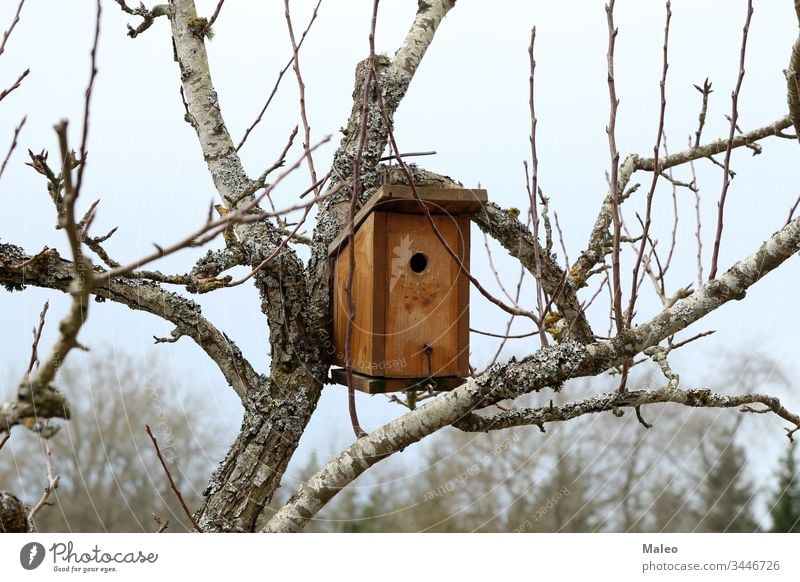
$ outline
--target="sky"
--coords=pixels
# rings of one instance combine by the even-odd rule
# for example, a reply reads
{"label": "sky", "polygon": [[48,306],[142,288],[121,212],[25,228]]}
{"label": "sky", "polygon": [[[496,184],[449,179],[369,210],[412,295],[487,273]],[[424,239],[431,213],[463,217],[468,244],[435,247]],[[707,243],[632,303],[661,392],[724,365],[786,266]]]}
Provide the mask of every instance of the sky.
{"label": "sky", "polygon": [[[605,192],[609,158],[606,131],[609,107],[606,80],[606,15],[600,0],[459,2],[440,28],[396,117],[396,136],[403,151],[435,150],[437,155],[420,160],[425,167],[488,190],[489,199],[505,207],[526,207],[523,161],[529,158],[528,53],[531,27],[535,25],[537,135],[540,183],[558,218],[571,261],[583,248]],[[163,18],[136,40],[125,36],[127,21],[114,2],[103,0],[102,28],[88,142],[89,156],[79,211],[100,198],[95,232],[120,227],[106,249],[122,263],[151,251],[153,242],[170,243],[202,223],[215,194],[192,129],[184,122],[167,23]],[[69,118],[71,142],[77,145],[94,23],[94,1],[29,1],[0,61],[0,87],[8,86],[25,67],[32,71],[21,87],[0,104],[0,152],[4,155],[14,127],[27,115],[18,146],[0,183],[0,239],[36,252],[46,244],[68,255],[65,233],[54,230],[55,216],[41,177],[24,165],[27,149],[57,151],[54,123]],[[752,289],[744,301],[727,305],[678,337],[714,328],[718,333],[676,353],[672,360],[686,387],[725,384],[725,391],[775,391],[798,410],[797,339],[800,323],[795,297],[800,265],[795,257]],[[701,95],[692,86],[709,77],[714,86],[704,137],[727,136],[746,1],[677,0],[672,2],[665,130],[670,151],[683,149],[696,128]],[[291,53],[281,2],[229,2],[225,4],[207,50],[224,117],[236,142],[251,123]],[[331,143],[320,148],[316,167],[326,169],[351,106],[354,64],[366,56],[371,2],[326,0],[300,55],[313,142],[332,134]],[[735,151],[720,264],[723,269],[744,257],[782,225],[798,194],[797,142],[772,138],[763,142],[763,154]],[[651,156],[656,135],[665,9],[661,1],[617,1],[618,146],[621,152]],[[154,347],[152,337],[169,335],[169,324],[148,315],[106,303],[94,305],[79,339],[90,347],[110,344],[147,362],[157,352],[172,374],[163,383],[190,385],[198,398],[210,400],[223,420],[228,441],[237,432],[241,415],[237,398],[204,355],[188,340]],[[747,46],[745,79],[739,102],[739,124],[745,131],[777,120],[787,112],[783,72],[798,29],[791,1],[757,0]],[[30,354],[30,331],[46,298],[52,303],[42,346],[49,346],[68,303],[57,293],[28,288],[24,293],[0,294],[0,393],[12,390]],[[267,370],[268,337],[256,293],[246,285],[193,299],[202,305],[206,316],[233,339],[259,370]],[[246,170],[255,176],[273,162],[299,118],[296,81],[289,71],[271,108],[242,151]],[[328,386],[302,443],[298,464],[316,452],[324,459],[352,440],[343,387]],[[696,281],[694,194],[679,188],[677,243],[669,284],[672,291]],[[392,55],[409,27],[417,5],[411,0],[383,0],[376,35],[377,51]],[[706,274],[722,174],[710,161],[697,162]],[[766,468],[784,445],[782,420],[761,417],[751,422],[755,462]],[[369,430],[403,412],[382,397],[358,396],[360,417]],[[668,246],[672,223],[672,191],[662,182],[656,194],[654,236]],[[472,327],[502,332],[506,316],[472,291]],[[494,293],[501,293],[488,265],[482,235],[473,227],[473,271]],[[302,169],[283,183],[274,196],[277,206],[291,206],[309,181]],[[763,356],[780,363],[790,381],[782,382],[771,363],[759,378],[730,372]],[[472,365],[483,368],[496,348],[496,341],[472,335]],[[185,272],[202,251],[190,250],[152,266],[166,272]],[[514,287],[519,267],[494,246],[493,262],[504,283]],[[315,2],[292,1],[294,27],[303,29]],[[638,321],[646,321],[660,306],[649,291],[639,303]],[[651,177],[636,175],[642,187],[625,215],[632,225]],[[607,313],[600,300],[589,316],[599,333],[607,328]],[[502,357],[528,354],[536,347],[523,340],[509,344]],[[0,28],[9,23],[17,2],[0,2]],[[216,1],[198,1],[199,14],[210,14]],[[523,285],[523,301],[534,306],[533,286]],[[675,177],[689,181],[688,169],[679,169]],[[512,328],[520,333],[529,329],[520,321]]]}

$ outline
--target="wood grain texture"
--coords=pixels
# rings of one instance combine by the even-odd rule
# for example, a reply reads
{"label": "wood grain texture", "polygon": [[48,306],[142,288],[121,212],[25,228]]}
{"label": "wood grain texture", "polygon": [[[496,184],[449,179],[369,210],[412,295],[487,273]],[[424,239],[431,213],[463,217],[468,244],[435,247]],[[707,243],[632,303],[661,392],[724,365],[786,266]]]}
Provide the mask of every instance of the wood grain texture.
{"label": "wood grain texture", "polygon": [[[458,374],[465,376],[469,374],[470,341],[469,337],[470,319],[470,282],[466,272],[460,270],[457,283],[458,297],[457,341],[458,349],[456,354]],[[470,268],[470,257],[471,235],[470,227],[471,221],[470,215],[462,213],[455,217],[459,228],[461,245],[458,249],[461,262],[464,268],[468,272]]]}
{"label": "wood grain texture", "polygon": [[[385,218],[372,213],[365,221],[354,236],[355,259],[352,292],[355,308],[350,355],[353,370],[372,374],[383,359],[383,337],[382,324],[384,311],[381,287],[374,287],[377,281],[376,274],[376,256],[379,269],[383,260],[383,244],[376,254],[376,240],[381,241],[384,235],[375,236],[376,217],[382,234],[385,230]],[[350,267],[346,244],[337,260],[335,272],[334,323],[334,344],[336,351],[336,362],[341,366],[346,366],[346,334],[349,313],[347,296],[345,289]]]}
{"label": "wood grain texture", "polygon": [[[455,376],[465,373],[458,366],[459,339],[458,334],[459,299],[458,266],[434,232],[427,216],[389,213],[387,217],[386,246],[388,273],[385,355],[385,376],[406,377]],[[463,246],[456,218],[448,215],[436,215],[431,217],[443,238],[452,249],[463,254]],[[427,264],[422,272],[414,272],[411,266],[411,258],[418,254],[427,258]]]}

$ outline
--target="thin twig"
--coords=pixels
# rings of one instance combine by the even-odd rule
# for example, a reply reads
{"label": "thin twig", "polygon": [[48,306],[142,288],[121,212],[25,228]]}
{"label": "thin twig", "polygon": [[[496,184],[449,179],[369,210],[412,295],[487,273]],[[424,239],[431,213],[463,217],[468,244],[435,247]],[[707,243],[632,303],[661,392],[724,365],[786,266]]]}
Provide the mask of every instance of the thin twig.
{"label": "thin twig", "polygon": [[671,8],[671,2],[667,0],[666,5],[666,17],[664,29],[662,73],[659,85],[660,104],[657,134],[653,149],[654,168],[650,188],[647,194],[645,216],[642,233],[642,239],[639,246],[637,257],[633,267],[631,289],[629,303],[627,308],[625,324],[626,328],[632,325],[633,316],[638,294],[638,281],[639,271],[642,264],[651,226],[653,199],[660,175],[659,166],[659,155],[664,135],[664,129],[666,109],[666,81],[668,69],[668,53],[670,24],[672,15]]}
{"label": "thin twig", "polygon": [[[278,90],[283,77],[294,61],[294,53],[289,61],[280,71],[273,87],[265,103],[253,123],[248,127],[236,148],[237,153],[241,149],[247,140],[250,134],[261,121]],[[313,12],[312,16],[309,21],[297,44],[298,51],[302,46],[305,39],[317,17],[319,8],[321,4],[322,0],[318,0]]]}
{"label": "thin twig", "polygon": [[[538,316],[540,321],[545,317],[542,281],[542,271],[541,258],[539,252],[539,218],[537,193],[538,189],[538,161],[536,137],[536,131],[538,122],[535,109],[535,72],[536,64],[534,51],[535,47],[536,27],[534,26],[531,30],[528,52],[529,58],[529,98],[530,132],[529,136],[531,157],[531,164],[530,179],[526,183],[530,204],[530,214],[532,223],[534,240],[538,243],[534,245],[534,275],[536,290],[536,300]],[[548,346],[548,340],[544,325],[539,325],[541,346]],[[526,175],[529,167],[525,163]]]}
{"label": "thin twig", "polygon": [[[186,248],[200,246],[208,242],[223,232],[231,224],[247,224],[282,215],[304,208],[332,195],[334,191],[329,191],[309,201],[275,212],[251,212],[260,202],[265,197],[291,173],[301,165],[305,157],[304,155],[277,177],[274,183],[267,186],[264,192],[246,204],[227,214],[215,220],[207,222],[195,232],[166,247],[156,245],[156,250],[152,253],[130,263],[97,275],[96,282],[100,287],[114,277],[124,276],[146,264]],[[327,136],[311,149],[315,149],[328,141],[331,136]]]}
{"label": "thin twig", "polygon": [[[427,218],[433,232],[444,249],[456,263],[460,273],[464,274],[477,291],[489,301],[511,315],[523,316],[530,319],[538,326],[541,320],[536,314],[530,311],[508,305],[490,293],[466,267],[458,253],[450,246],[434,220],[429,208],[421,199],[410,170],[403,160],[399,159],[399,166],[403,173],[410,188],[414,199],[419,205]],[[399,153],[399,148],[388,116],[379,82],[373,70],[372,77],[376,84],[376,97],[392,151]]]}
{"label": "thin twig", "polygon": [[635,411],[637,419],[642,426],[646,429],[648,429],[652,428],[652,424],[646,422],[641,413],[641,407],[636,405],[635,410]]}
{"label": "thin twig", "polygon": [[514,299],[507,289],[503,281],[503,279],[496,267],[494,261],[494,254],[491,249],[490,244],[489,237],[486,233],[482,233],[483,235],[484,247],[486,254],[488,266],[500,290],[512,305],[518,305],[519,297]]}
{"label": "thin twig", "polygon": [[700,206],[701,202],[701,196],[699,186],[697,186],[697,179],[694,161],[689,161],[692,178],[692,182],[697,187],[694,191],[695,201],[694,210],[695,208],[695,235],[697,252],[696,253],[697,277],[697,282],[698,286],[702,285],[704,280],[702,256],[703,245],[702,236],[702,227],[701,210]]}
{"label": "thin twig", "polygon": [[[509,334],[511,327],[515,319],[515,315],[511,315],[506,322],[505,335],[496,350],[493,356],[486,365],[485,369],[487,369],[497,362],[507,342],[511,337]],[[513,302],[516,306],[520,301],[522,285],[526,271],[522,265],[520,265],[520,274],[517,283],[514,297],[508,296],[509,300]],[[537,326],[537,331],[531,335],[534,335],[540,334],[542,326]],[[488,255],[491,261],[491,252]],[[502,287],[505,293],[504,287]],[[489,335],[488,333],[483,335]]]}
{"label": "thin twig", "polygon": [[130,8],[124,0],[114,0],[120,7],[122,11],[130,15],[142,17],[143,21],[134,29],[130,24],[127,25],[128,37],[135,38],[140,34],[149,29],[158,17],[165,16],[170,13],[170,6],[166,4],[158,4],[151,9],[147,9],[142,2],[137,8]]}
{"label": "thin twig", "polygon": [[569,271],[568,267],[570,264],[569,257],[565,243],[564,235],[559,220],[557,212],[554,212],[554,219],[556,227],[559,237],[559,241],[562,252],[564,256],[565,264],[567,268],[565,270]]}
{"label": "thin twig", "polygon": [[[290,13],[289,0],[284,0],[285,12],[285,16],[290,40],[293,52],[293,68],[297,81],[299,97],[300,115],[304,130],[304,139],[303,146],[306,153],[306,158],[312,183],[318,182],[313,157],[309,151],[311,135],[311,129],[308,120],[305,97],[305,83],[302,76],[299,58],[299,46],[296,39]],[[315,190],[315,195],[319,195],[319,190]]]}
{"label": "thin twig", "polygon": [[613,15],[615,0],[610,0],[605,9],[607,17],[608,37],[607,62],[607,81],[610,105],[608,125],[606,131],[608,138],[611,167],[610,169],[609,186],[611,194],[611,210],[613,225],[612,254],[612,307],[618,334],[625,331],[625,321],[623,317],[620,262],[621,222],[618,173],[620,156],[616,143],[616,121],[619,102],[616,92],[614,69],[614,55],[616,38],[619,30],[615,27]]}
{"label": "thin twig", "polygon": [[216,6],[215,10],[211,16],[208,21],[207,28],[209,29],[213,26],[217,19],[219,15],[225,0],[219,0]]}
{"label": "thin twig", "polygon": [[47,475],[48,482],[44,489],[42,496],[32,508],[28,516],[29,522],[33,523],[36,516],[45,505],[52,505],[47,501],[51,495],[58,487],[60,479],[60,474],[54,476],[53,473],[49,443],[47,439],[42,439],[45,451],[45,455]]}
{"label": "thin twig", "polygon": [[33,328],[33,340],[31,348],[31,355],[26,373],[29,374],[39,362],[38,353],[38,348],[45,322],[46,316],[49,306],[49,301],[45,301],[42,311],[40,313],[38,326]]}
{"label": "thin twig", "polygon": [[607,283],[608,277],[608,272],[606,269],[604,279],[600,283],[595,293],[585,302],[580,306],[584,311],[588,309],[594,301],[600,294]]}
{"label": "thin twig", "polygon": [[20,87],[22,82],[30,73],[30,69],[26,69],[21,73],[11,86],[4,90],[0,91],[0,101],[1,101],[15,90]]}
{"label": "thin twig", "polygon": [[152,515],[153,519],[159,527],[155,533],[163,533],[168,528],[169,524],[169,520],[164,521],[162,522],[161,518],[157,514],[153,513]]}
{"label": "thin twig", "polygon": [[794,214],[800,204],[800,196],[798,196],[798,198],[790,209],[787,219],[784,225],[785,226],[789,224],[792,220],[794,216]]}
{"label": "thin twig", "polygon": [[373,82],[377,83],[374,64],[376,58],[375,51],[375,33],[379,0],[374,0],[371,21],[369,40],[369,64],[362,97],[361,123],[359,129],[357,148],[353,163],[353,185],[348,210],[348,270],[344,290],[347,302],[347,311],[348,315],[345,333],[345,367],[348,389],[348,407],[352,428],[357,439],[367,435],[360,425],[357,414],[355,398],[355,391],[353,382],[352,339],[356,308],[353,293],[353,286],[355,270],[355,215],[362,188],[361,175],[361,165],[363,153],[366,143],[366,136],[370,94]]}
{"label": "thin twig", "polygon": [[745,60],[748,34],[753,12],[753,0],[748,0],[747,13],[743,29],[739,63],[739,71],[736,85],[731,97],[731,120],[727,147],[724,160],[723,184],[718,205],[718,210],[716,234],[714,242],[709,275],[709,279],[714,279],[717,273],[720,245],[724,224],[724,209],[731,176],[729,171],[734,138],[736,134],[736,126],[738,118],[738,100],[745,73]]}
{"label": "thin twig", "polygon": [[508,334],[498,334],[481,330],[470,328],[469,330],[470,332],[485,336],[503,339],[521,339],[531,337],[536,335],[539,333],[538,330],[529,332],[528,333],[512,335]]}
{"label": "thin twig", "polygon": [[701,332],[691,337],[681,341],[673,343],[670,339],[669,343],[669,350],[671,351],[677,349],[697,340],[710,335],[714,334],[716,330],[710,330],[703,332]]}
{"label": "thin twig", "polygon": [[4,53],[7,42],[9,38],[20,19],[21,11],[26,0],[20,0],[20,1],[17,7],[16,12],[9,28],[5,32],[4,30],[2,41],[0,41],[0,56]]}
{"label": "thin twig", "polygon": [[390,154],[385,156],[378,159],[379,162],[384,161],[394,160],[399,158],[416,157],[436,155],[438,151],[432,150],[427,151],[411,152],[405,152],[398,155],[396,154]]}
{"label": "thin twig", "polygon": [[[298,126],[295,126],[290,133],[288,140],[276,161],[269,167],[264,170],[255,181],[257,189],[267,187],[267,179],[270,174],[276,170],[284,166],[286,157],[293,144],[298,131]],[[248,190],[235,200],[230,203],[231,207],[235,208],[237,204],[248,196],[251,192]],[[273,201],[271,195],[267,194],[266,198],[274,212],[276,209]],[[298,197],[301,198],[306,194],[304,193]]]}
{"label": "thin twig", "polygon": [[[677,198],[677,187],[676,183],[672,178],[672,169],[668,169],[668,173],[672,189],[672,199],[673,221],[670,246],[661,274],[662,288],[664,284],[664,278],[671,265],[677,243],[677,232],[679,221],[679,216]],[[664,154],[668,155],[667,137],[665,133],[664,138]],[[694,188],[690,186],[690,190],[694,192]]]}
{"label": "thin twig", "polygon": [[81,163],[78,168],[77,177],[75,185],[75,199],[79,196],[81,189],[86,162],[87,153],[86,149],[89,129],[90,107],[94,84],[97,74],[97,50],[100,33],[101,12],[102,12],[100,0],[96,0],[96,15],[94,36],[94,40],[91,51],[91,69],[89,82],[85,91],[85,97],[83,118],[82,135],[80,150]]}
{"label": "thin twig", "polygon": [[157,440],[154,436],[149,425],[145,425],[147,435],[148,435],[151,440],[159,461],[168,479],[171,488],[177,497],[183,509],[196,531],[201,532],[203,531],[196,522],[175,482],[159,448]]}
{"label": "thin twig", "polygon": [[[229,282],[224,286],[229,287],[238,286],[248,280],[264,268],[272,260],[277,256],[280,252],[297,234],[300,228],[305,222],[313,206],[315,201],[321,201],[322,196],[317,196],[310,203],[305,205],[305,209],[303,215],[294,228],[281,242],[270,255],[265,258],[258,266],[253,269],[245,276],[238,280]],[[326,198],[331,193],[326,193]]]}
{"label": "thin twig", "polygon": [[2,176],[10,159],[10,158],[18,144],[18,137],[21,131],[27,120],[27,116],[24,116],[20,122],[16,127],[13,134],[12,142],[6,155],[0,167],[0,179]]}
{"label": "thin twig", "polygon": [[[702,133],[706,120],[709,98],[710,95],[713,91],[712,84],[707,77],[704,81],[703,86],[695,85],[694,86],[702,95],[702,101],[701,108],[698,119],[698,127],[695,133],[694,149],[700,147],[700,141]],[[692,147],[691,142],[690,143],[690,147]]]}

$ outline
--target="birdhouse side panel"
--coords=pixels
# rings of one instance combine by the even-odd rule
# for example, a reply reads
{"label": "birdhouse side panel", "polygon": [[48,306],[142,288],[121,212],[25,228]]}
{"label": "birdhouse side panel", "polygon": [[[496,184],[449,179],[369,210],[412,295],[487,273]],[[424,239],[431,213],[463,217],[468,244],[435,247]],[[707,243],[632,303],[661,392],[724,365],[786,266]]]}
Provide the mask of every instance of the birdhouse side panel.
{"label": "birdhouse side panel", "polygon": [[[354,241],[355,259],[352,288],[352,296],[355,307],[355,312],[352,325],[350,359],[353,371],[377,376],[383,364],[385,302],[383,282],[384,273],[385,217],[382,213],[374,213],[366,219],[355,234]],[[345,243],[338,255],[335,268],[333,317],[335,358],[338,365],[346,367],[346,337],[349,315],[346,287],[350,267],[349,248]]]}
{"label": "birdhouse side panel", "polygon": [[462,213],[455,216],[458,226],[461,240],[463,244],[461,251],[460,258],[466,272],[460,270],[458,277],[458,309],[457,334],[458,351],[456,364],[458,371],[457,376],[465,377],[470,374],[469,359],[470,351],[469,346],[470,330],[470,280],[468,274],[470,269],[471,229],[471,215]]}
{"label": "birdhouse side panel", "polygon": [[[413,378],[436,376],[466,376],[464,351],[468,349],[468,337],[464,337],[464,323],[459,317],[468,309],[459,275],[460,271],[458,264],[444,246],[432,227],[428,216],[396,213],[387,213],[386,233],[387,299],[385,351],[386,376]],[[468,225],[465,239],[456,216],[436,215],[431,218],[447,244],[463,259],[468,260]]]}

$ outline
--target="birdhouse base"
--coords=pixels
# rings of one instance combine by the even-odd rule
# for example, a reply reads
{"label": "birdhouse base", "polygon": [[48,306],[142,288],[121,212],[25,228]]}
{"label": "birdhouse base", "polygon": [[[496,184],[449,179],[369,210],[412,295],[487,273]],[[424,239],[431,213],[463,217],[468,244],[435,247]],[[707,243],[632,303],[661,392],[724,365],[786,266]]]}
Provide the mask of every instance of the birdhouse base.
{"label": "birdhouse base", "polygon": [[[409,378],[395,378],[375,377],[359,373],[353,372],[352,377],[353,388],[369,394],[375,394],[400,391],[415,390],[449,391],[464,383],[465,379],[457,377]],[[336,383],[347,386],[347,373],[345,369],[334,367],[331,371],[332,380]]]}

